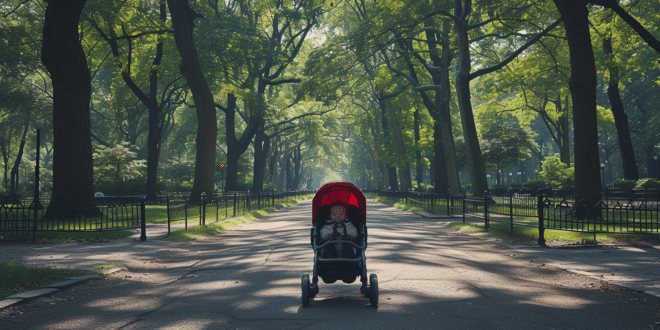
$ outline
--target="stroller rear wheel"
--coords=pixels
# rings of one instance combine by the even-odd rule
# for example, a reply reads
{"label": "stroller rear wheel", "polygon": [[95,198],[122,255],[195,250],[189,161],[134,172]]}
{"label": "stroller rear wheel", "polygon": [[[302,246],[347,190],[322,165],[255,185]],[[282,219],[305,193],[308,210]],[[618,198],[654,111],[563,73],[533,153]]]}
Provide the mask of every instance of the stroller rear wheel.
{"label": "stroller rear wheel", "polygon": [[309,274],[303,274],[302,277],[301,284],[302,298],[301,296],[302,304],[303,306],[307,306],[309,305],[310,295],[310,283]]}
{"label": "stroller rear wheel", "polygon": [[370,285],[369,290],[368,290],[370,294],[369,293],[370,302],[372,306],[377,306],[378,304],[378,295],[379,297],[378,290],[378,279],[376,274],[371,274],[369,279]]}

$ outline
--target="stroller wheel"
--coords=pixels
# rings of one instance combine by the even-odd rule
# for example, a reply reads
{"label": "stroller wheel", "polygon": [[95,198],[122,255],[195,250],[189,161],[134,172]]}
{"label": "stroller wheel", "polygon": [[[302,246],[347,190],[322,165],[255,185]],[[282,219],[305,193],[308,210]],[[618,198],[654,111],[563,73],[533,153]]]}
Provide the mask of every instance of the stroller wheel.
{"label": "stroller wheel", "polygon": [[303,274],[301,284],[302,298],[301,298],[303,307],[304,306],[308,306],[309,305],[310,295],[310,284],[309,275],[307,274]]}
{"label": "stroller wheel", "polygon": [[354,283],[356,279],[356,276],[352,276],[354,277],[346,278],[342,279],[343,282],[349,284]]}
{"label": "stroller wheel", "polygon": [[327,284],[331,284],[336,282],[338,280],[335,278],[322,277],[322,281]]}
{"label": "stroller wheel", "polygon": [[379,297],[378,290],[378,279],[376,274],[371,274],[369,280],[370,284],[369,291],[370,295],[369,296],[371,305],[373,306],[377,306],[378,304],[378,295]]}

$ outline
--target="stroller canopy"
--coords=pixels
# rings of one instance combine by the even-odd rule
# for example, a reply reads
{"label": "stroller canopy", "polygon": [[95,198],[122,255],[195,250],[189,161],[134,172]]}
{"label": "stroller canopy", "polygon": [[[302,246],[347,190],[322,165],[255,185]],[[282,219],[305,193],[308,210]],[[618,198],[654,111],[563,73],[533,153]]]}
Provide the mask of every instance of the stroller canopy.
{"label": "stroller canopy", "polygon": [[336,202],[341,202],[349,206],[354,206],[359,209],[365,222],[366,222],[366,199],[360,190],[352,184],[347,182],[337,182],[333,183],[329,183],[320,188],[313,199],[312,219],[312,223],[314,223],[317,212],[320,207],[328,205],[331,205]]}

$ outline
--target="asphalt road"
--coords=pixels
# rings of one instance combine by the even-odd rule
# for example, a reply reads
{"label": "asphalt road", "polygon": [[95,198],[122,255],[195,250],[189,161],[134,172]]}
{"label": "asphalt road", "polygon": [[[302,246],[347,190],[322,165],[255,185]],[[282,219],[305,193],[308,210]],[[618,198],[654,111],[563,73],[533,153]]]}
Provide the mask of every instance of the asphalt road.
{"label": "asphalt road", "polygon": [[311,201],[305,201],[218,236],[185,243],[162,242],[151,238],[146,242],[130,239],[108,242],[0,246],[0,261],[10,257],[27,263],[65,267],[82,267],[115,262],[125,265],[126,269],[112,274],[108,279],[96,280],[4,310],[0,314],[0,329],[332,329],[340,328],[405,329],[660,329],[660,298],[610,283],[606,286],[591,277],[566,271],[525,251],[508,248],[491,239],[458,233],[446,228],[446,221],[428,219],[372,201],[368,203],[369,248],[367,252],[368,272],[379,274],[380,304],[376,309],[359,292],[359,280],[352,284],[320,284],[320,293],[306,308],[301,305],[300,279],[302,273],[311,273],[313,253],[309,245],[309,229],[311,225]]}

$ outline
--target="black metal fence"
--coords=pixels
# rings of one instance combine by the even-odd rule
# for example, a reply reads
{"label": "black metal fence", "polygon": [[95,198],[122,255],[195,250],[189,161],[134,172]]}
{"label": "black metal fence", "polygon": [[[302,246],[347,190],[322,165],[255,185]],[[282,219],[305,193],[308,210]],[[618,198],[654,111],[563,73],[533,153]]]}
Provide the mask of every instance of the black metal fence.
{"label": "black metal fence", "polygon": [[261,209],[269,206],[273,206],[277,203],[311,193],[310,191],[255,192],[245,191],[229,192],[217,193],[212,196],[201,195],[200,200],[194,201],[187,198],[167,198],[168,234],[171,232],[171,225],[174,223],[183,223],[186,230],[189,225],[203,225],[207,223],[214,223],[232,217],[243,215],[255,209]]}
{"label": "black metal fence", "polygon": [[431,212],[445,214],[449,216],[461,217],[464,223],[476,221],[484,223],[487,230],[492,222],[507,224],[513,232],[514,226],[527,226],[539,228],[539,244],[545,245],[544,231],[548,229],[592,233],[595,241],[597,233],[642,234],[660,234],[660,195],[658,191],[644,190],[622,193],[612,190],[596,205],[587,205],[582,201],[576,202],[570,197],[575,195],[569,191],[558,191],[540,190],[536,194],[520,191],[498,196],[494,194],[478,197],[462,194],[458,195],[449,193],[441,195],[428,192],[402,191],[394,192],[372,191],[372,193],[405,203],[425,208]]}
{"label": "black metal fence", "polygon": [[34,203],[18,197],[0,199],[0,234],[4,236],[15,235],[31,235],[36,238],[36,232],[52,232],[56,231],[67,232],[91,232],[108,231],[141,228],[141,240],[146,240],[145,200],[141,197],[95,197],[95,202],[98,212],[92,215],[86,214],[77,210],[50,210],[51,214],[55,214],[59,216],[48,216],[46,206]]}

